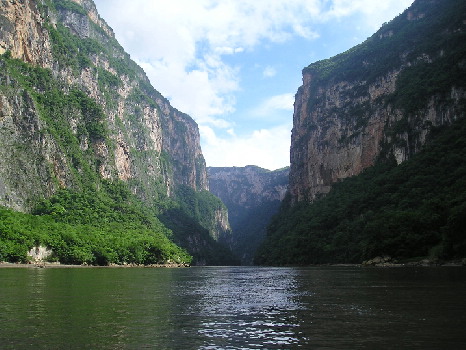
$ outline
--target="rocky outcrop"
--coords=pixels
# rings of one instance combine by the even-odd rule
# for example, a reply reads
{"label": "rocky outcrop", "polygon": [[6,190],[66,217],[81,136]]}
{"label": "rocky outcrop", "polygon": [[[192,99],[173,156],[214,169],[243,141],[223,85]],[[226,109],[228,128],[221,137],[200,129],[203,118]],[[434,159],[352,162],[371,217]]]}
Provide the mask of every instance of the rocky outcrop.
{"label": "rocky outcrop", "polygon": [[37,2],[32,0],[19,1],[11,0],[6,0],[2,2],[0,9],[0,54],[4,54],[6,51],[10,51],[12,56],[20,59],[26,62],[46,67],[51,67],[53,61],[51,47],[48,32],[44,26],[44,18],[37,10]]}
{"label": "rocky outcrop", "polygon": [[[112,30],[98,14],[94,3],[90,0],[40,2],[27,0],[21,1],[3,1],[0,11],[0,53],[16,58],[35,66],[51,70],[50,79],[64,99],[70,95],[70,90],[77,89],[96,102],[105,117],[98,122],[108,130],[106,138],[97,140],[88,130],[83,132],[91,116],[86,116],[84,111],[63,108],[63,122],[79,140],[81,152],[92,153],[92,166],[103,179],[122,179],[144,200],[151,201],[162,196],[172,196],[174,186],[186,185],[198,190],[208,189],[205,163],[200,146],[200,139],[197,124],[187,115],[176,110],[151,85],[143,70],[134,63],[116,41]],[[2,167],[0,174],[0,204],[20,210],[28,210],[30,203],[34,197],[48,196],[60,187],[79,187],[82,182],[82,170],[78,169],[66,145],[62,144],[50,133],[51,125],[42,115],[34,90],[27,89],[9,70],[2,70],[1,81],[3,88],[0,93],[0,108]],[[23,158],[24,162],[12,162]]]}
{"label": "rocky outcrop", "polygon": [[[60,151],[53,137],[44,132],[46,128],[44,121],[40,119],[35,103],[30,94],[20,86],[18,82],[5,73],[5,64],[0,61],[0,84],[4,87],[0,93],[0,204],[18,210],[24,210],[29,207],[31,200],[39,193],[47,196],[51,194],[56,186],[66,186],[70,182],[66,172],[67,166],[67,160]],[[56,174],[52,180],[51,173]]]}
{"label": "rocky outcrop", "polygon": [[[422,148],[428,139],[430,131],[437,127],[448,124],[465,113],[463,107],[466,96],[465,83],[457,76],[464,76],[465,58],[461,43],[465,36],[464,5],[461,1],[417,0],[407,11],[383,27],[364,43],[342,54],[328,60],[316,62],[303,70],[303,84],[297,91],[294,110],[291,150],[290,190],[292,201],[312,201],[327,193],[334,182],[358,174],[375,163],[377,159],[392,156],[400,163],[408,159]],[[442,72],[446,76],[434,75],[432,71]]]}
{"label": "rocky outcrop", "polygon": [[231,239],[231,248],[241,259],[242,264],[247,265],[251,264],[255,251],[264,238],[266,227],[272,215],[276,213],[287,192],[289,168],[271,171],[255,166],[248,166],[244,167],[209,167],[208,171],[210,191],[222,200],[228,209],[228,215],[232,230]]}
{"label": "rocky outcrop", "polygon": [[42,246],[34,246],[27,254],[27,255],[31,260],[31,261],[35,263],[42,262],[46,261],[49,257],[51,257],[53,253],[52,250],[46,247]]}

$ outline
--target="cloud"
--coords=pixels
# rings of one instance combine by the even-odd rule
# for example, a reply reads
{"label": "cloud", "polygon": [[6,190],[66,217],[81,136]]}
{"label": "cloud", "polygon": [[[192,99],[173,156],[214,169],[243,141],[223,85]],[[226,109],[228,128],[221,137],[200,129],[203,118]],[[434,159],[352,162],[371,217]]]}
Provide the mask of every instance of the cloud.
{"label": "cloud", "polygon": [[284,94],[276,95],[269,98],[263,101],[255,108],[251,110],[249,114],[250,114],[252,118],[260,118],[265,117],[269,118],[275,114],[280,111],[288,111],[292,112],[294,107],[294,102],[295,98],[293,93],[286,93]]}
{"label": "cloud", "polygon": [[[197,121],[232,112],[235,107],[235,94],[239,89],[239,70],[225,63],[223,57],[238,54],[253,49],[264,42],[283,42],[295,36],[312,38],[316,36],[311,27],[308,16],[317,14],[315,9],[319,7],[319,0],[294,1],[276,0],[272,2],[263,0],[250,1],[246,0],[162,0],[155,2],[143,0],[96,0],[97,6],[105,12],[103,15],[114,29],[121,44],[146,71],[153,85],[165,96],[169,96],[174,106],[193,116]],[[270,67],[264,71],[265,76],[272,77],[276,72]]]}
{"label": "cloud", "polygon": [[[170,97],[174,106],[193,116],[198,122],[205,118],[230,113],[235,109],[235,94],[239,89],[239,70],[226,64],[222,57],[226,55],[235,55],[268,42],[274,43],[286,41],[294,37],[301,37],[311,40],[320,36],[315,30],[315,23],[329,21],[356,13],[361,13],[367,21],[377,21],[381,12],[386,16],[386,12],[397,2],[402,1],[407,7],[413,0],[387,0],[383,1],[363,0],[262,0],[161,0],[157,1],[137,0],[96,0],[98,7],[114,29],[120,42],[144,68],[155,87],[163,94]],[[264,72],[264,77],[272,77],[276,72],[269,66]]]}
{"label": "cloud", "polygon": [[274,77],[276,74],[276,69],[274,67],[268,66],[263,70],[263,77],[269,78],[270,77]]}
{"label": "cloud", "polygon": [[235,48],[229,47],[216,47],[214,50],[215,53],[219,55],[229,55],[237,53],[240,53],[244,51],[244,48],[240,47]]}
{"label": "cloud", "polygon": [[235,100],[232,92],[238,90],[238,85],[235,70],[220,62],[213,62],[205,63],[198,68],[188,71],[178,66],[176,62],[155,61],[151,60],[146,62],[138,61],[138,63],[146,72],[151,79],[152,84],[168,98],[170,99],[171,104],[180,110],[193,116],[198,123],[218,124],[220,119],[218,116],[225,115],[234,111]]}
{"label": "cloud", "polygon": [[391,19],[397,16],[401,11],[394,9],[404,9],[410,6],[414,0],[387,0],[383,1],[365,0],[333,0],[332,5],[329,10],[323,13],[322,20],[327,21],[333,19],[339,19],[356,14],[360,15],[364,20],[362,24],[371,27],[372,30],[377,30],[385,19]]}
{"label": "cloud", "polygon": [[213,129],[207,126],[200,126],[203,153],[205,158],[209,160],[208,166],[214,166],[218,167],[235,165],[236,166],[256,165],[270,170],[274,170],[289,165],[289,154],[291,130],[291,124],[285,124],[271,128],[255,130],[246,135],[238,136],[231,131],[227,137],[218,137]]}
{"label": "cloud", "polygon": [[[375,29],[383,22],[396,16],[400,11],[392,10],[409,7],[413,0],[254,0],[159,0],[155,1],[141,0],[94,0],[100,13],[114,30],[118,40],[138,64],[142,66],[155,88],[168,98],[173,106],[193,117],[199,124],[203,139],[203,151],[209,165],[224,164],[257,164],[270,169],[288,164],[289,140],[290,125],[259,129],[250,132],[245,136],[236,136],[234,128],[236,123],[228,118],[236,111],[238,91],[249,96],[255,93],[242,91],[242,74],[246,69],[231,62],[238,62],[238,57],[298,38],[310,41],[319,37],[322,23],[332,23],[352,16],[357,18],[358,26]],[[258,103],[257,107],[247,111],[249,117],[281,123],[284,110],[292,113],[294,96],[290,94],[281,94]],[[258,62],[263,69],[261,76],[271,83],[276,77],[276,69],[266,61]]]}

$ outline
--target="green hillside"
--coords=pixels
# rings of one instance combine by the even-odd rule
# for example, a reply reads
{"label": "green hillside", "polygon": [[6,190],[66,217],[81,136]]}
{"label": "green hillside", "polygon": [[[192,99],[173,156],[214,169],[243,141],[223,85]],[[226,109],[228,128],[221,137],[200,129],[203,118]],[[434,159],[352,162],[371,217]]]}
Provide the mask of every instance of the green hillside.
{"label": "green hillside", "polygon": [[399,259],[422,257],[445,259],[462,258],[466,256],[466,118],[461,118],[453,126],[436,129],[428,146],[410,160],[397,166],[394,159],[380,160],[376,166],[369,168],[359,175],[336,183],[327,196],[311,204],[301,203],[294,206],[285,203],[281,211],[270,224],[266,241],[256,256],[256,263],[271,265],[301,265],[327,263],[358,263],[377,256],[387,255]]}

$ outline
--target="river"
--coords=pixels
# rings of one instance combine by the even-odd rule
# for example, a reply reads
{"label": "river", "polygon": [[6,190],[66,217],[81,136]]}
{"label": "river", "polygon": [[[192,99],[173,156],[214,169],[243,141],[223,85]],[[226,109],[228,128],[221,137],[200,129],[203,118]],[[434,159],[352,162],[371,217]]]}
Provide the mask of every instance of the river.
{"label": "river", "polygon": [[176,269],[160,268],[0,268],[0,349],[274,349],[466,349],[466,267],[371,268],[353,267],[270,268],[254,267],[193,267]]}

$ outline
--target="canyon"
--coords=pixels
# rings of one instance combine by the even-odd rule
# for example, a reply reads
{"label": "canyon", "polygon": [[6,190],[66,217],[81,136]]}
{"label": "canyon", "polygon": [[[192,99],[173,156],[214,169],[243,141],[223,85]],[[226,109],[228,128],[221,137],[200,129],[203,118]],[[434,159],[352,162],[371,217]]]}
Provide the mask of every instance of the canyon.
{"label": "canyon", "polygon": [[255,166],[246,166],[244,167],[208,167],[209,188],[211,192],[222,200],[228,210],[232,233],[228,244],[234,253],[240,260],[242,265],[252,265],[255,252],[264,239],[267,226],[272,216],[278,212],[279,208],[287,193],[288,185],[289,167],[272,171]]}

